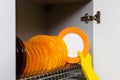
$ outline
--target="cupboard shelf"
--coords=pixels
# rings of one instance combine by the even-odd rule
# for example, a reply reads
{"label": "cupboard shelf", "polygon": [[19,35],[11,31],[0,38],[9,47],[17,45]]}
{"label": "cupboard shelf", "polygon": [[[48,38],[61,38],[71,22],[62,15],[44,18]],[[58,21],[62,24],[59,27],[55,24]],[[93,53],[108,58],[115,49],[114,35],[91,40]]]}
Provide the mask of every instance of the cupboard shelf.
{"label": "cupboard shelf", "polygon": [[27,76],[29,77],[24,76],[19,79],[20,80],[86,80],[81,70],[81,66],[78,64],[73,64],[68,67],[66,67],[66,66],[61,68],[57,70],[55,70],[51,72],[42,74],[38,74],[34,76]]}
{"label": "cupboard shelf", "polygon": [[[92,23],[89,23],[89,25],[87,25],[80,21],[80,18],[87,12],[92,15],[92,5],[90,5],[94,3],[90,2],[92,0],[29,0],[17,0],[16,3],[16,16],[17,36],[18,36],[24,41],[28,40],[31,37],[35,35],[41,34],[54,35],[58,35],[59,31],[66,27],[73,26],[71,25],[77,26],[84,30],[88,35],[90,39],[91,43],[92,43],[92,28],[88,26],[92,26]],[[67,68],[58,69],[58,70],[47,73],[34,75],[35,76],[24,76],[19,79],[22,80],[86,80],[81,70],[81,67],[77,64],[73,64],[75,65],[71,65],[71,67]],[[50,11],[49,10],[54,8],[56,10]],[[49,5],[52,5],[54,6],[51,8],[51,6],[49,8]],[[92,47],[91,49],[91,54],[92,52]],[[46,8],[47,6],[47,10],[46,12]],[[48,5],[45,4],[50,4]],[[89,28],[89,32],[88,30]]]}

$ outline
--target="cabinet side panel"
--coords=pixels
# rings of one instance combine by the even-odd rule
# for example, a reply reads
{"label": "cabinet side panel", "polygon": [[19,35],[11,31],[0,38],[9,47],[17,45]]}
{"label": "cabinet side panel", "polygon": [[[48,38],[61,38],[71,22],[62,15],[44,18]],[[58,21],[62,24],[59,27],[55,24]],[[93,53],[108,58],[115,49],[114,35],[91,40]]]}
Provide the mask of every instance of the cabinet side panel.
{"label": "cabinet side panel", "polygon": [[15,80],[15,0],[0,0],[0,80]]}
{"label": "cabinet side panel", "polygon": [[99,24],[94,23],[94,34],[93,38],[94,42],[94,59],[93,57],[94,64],[94,68],[100,78],[100,80],[120,80],[120,62],[119,64],[120,58],[120,45],[119,47],[120,43],[120,14],[119,16],[120,12],[120,8],[119,10],[120,5],[120,1],[118,0],[94,0],[94,12],[95,14],[97,10],[100,10],[101,12],[101,23]]}

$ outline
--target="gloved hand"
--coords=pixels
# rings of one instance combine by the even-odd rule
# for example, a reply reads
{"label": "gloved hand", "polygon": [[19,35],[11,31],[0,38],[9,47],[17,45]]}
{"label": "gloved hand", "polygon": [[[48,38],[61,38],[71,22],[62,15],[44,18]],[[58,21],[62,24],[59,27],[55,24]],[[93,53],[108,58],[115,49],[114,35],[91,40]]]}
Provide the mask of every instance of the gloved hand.
{"label": "gloved hand", "polygon": [[86,54],[88,55],[84,57],[83,53],[80,51],[78,51],[78,55],[80,59],[80,63],[79,64],[81,65],[83,73],[85,76],[87,80],[99,80],[98,76],[96,75],[92,67],[92,61],[90,53]]}

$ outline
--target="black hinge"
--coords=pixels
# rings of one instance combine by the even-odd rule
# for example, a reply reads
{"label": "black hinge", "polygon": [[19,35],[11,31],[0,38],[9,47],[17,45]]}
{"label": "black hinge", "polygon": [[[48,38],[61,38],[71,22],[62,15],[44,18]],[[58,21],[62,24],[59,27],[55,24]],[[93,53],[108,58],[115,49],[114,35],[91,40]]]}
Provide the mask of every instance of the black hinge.
{"label": "black hinge", "polygon": [[96,11],[98,12],[93,16],[87,14],[89,13],[86,13],[84,17],[81,17],[81,21],[85,21],[85,23],[89,23],[87,22],[95,20],[99,25],[100,21],[100,11]]}

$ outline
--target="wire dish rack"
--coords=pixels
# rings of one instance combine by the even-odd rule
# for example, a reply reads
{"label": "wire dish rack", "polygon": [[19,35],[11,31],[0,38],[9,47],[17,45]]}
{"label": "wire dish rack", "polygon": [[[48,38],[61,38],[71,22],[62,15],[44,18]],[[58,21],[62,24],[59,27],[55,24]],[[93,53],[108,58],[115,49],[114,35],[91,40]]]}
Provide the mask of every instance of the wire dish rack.
{"label": "wire dish rack", "polygon": [[17,80],[86,80],[81,70],[81,66],[78,64],[69,64],[69,66],[65,66],[61,68],[60,68],[57,70],[52,71],[47,73],[34,75],[30,76],[31,75],[28,76],[27,74],[27,76],[23,74],[22,77],[21,77]]}

